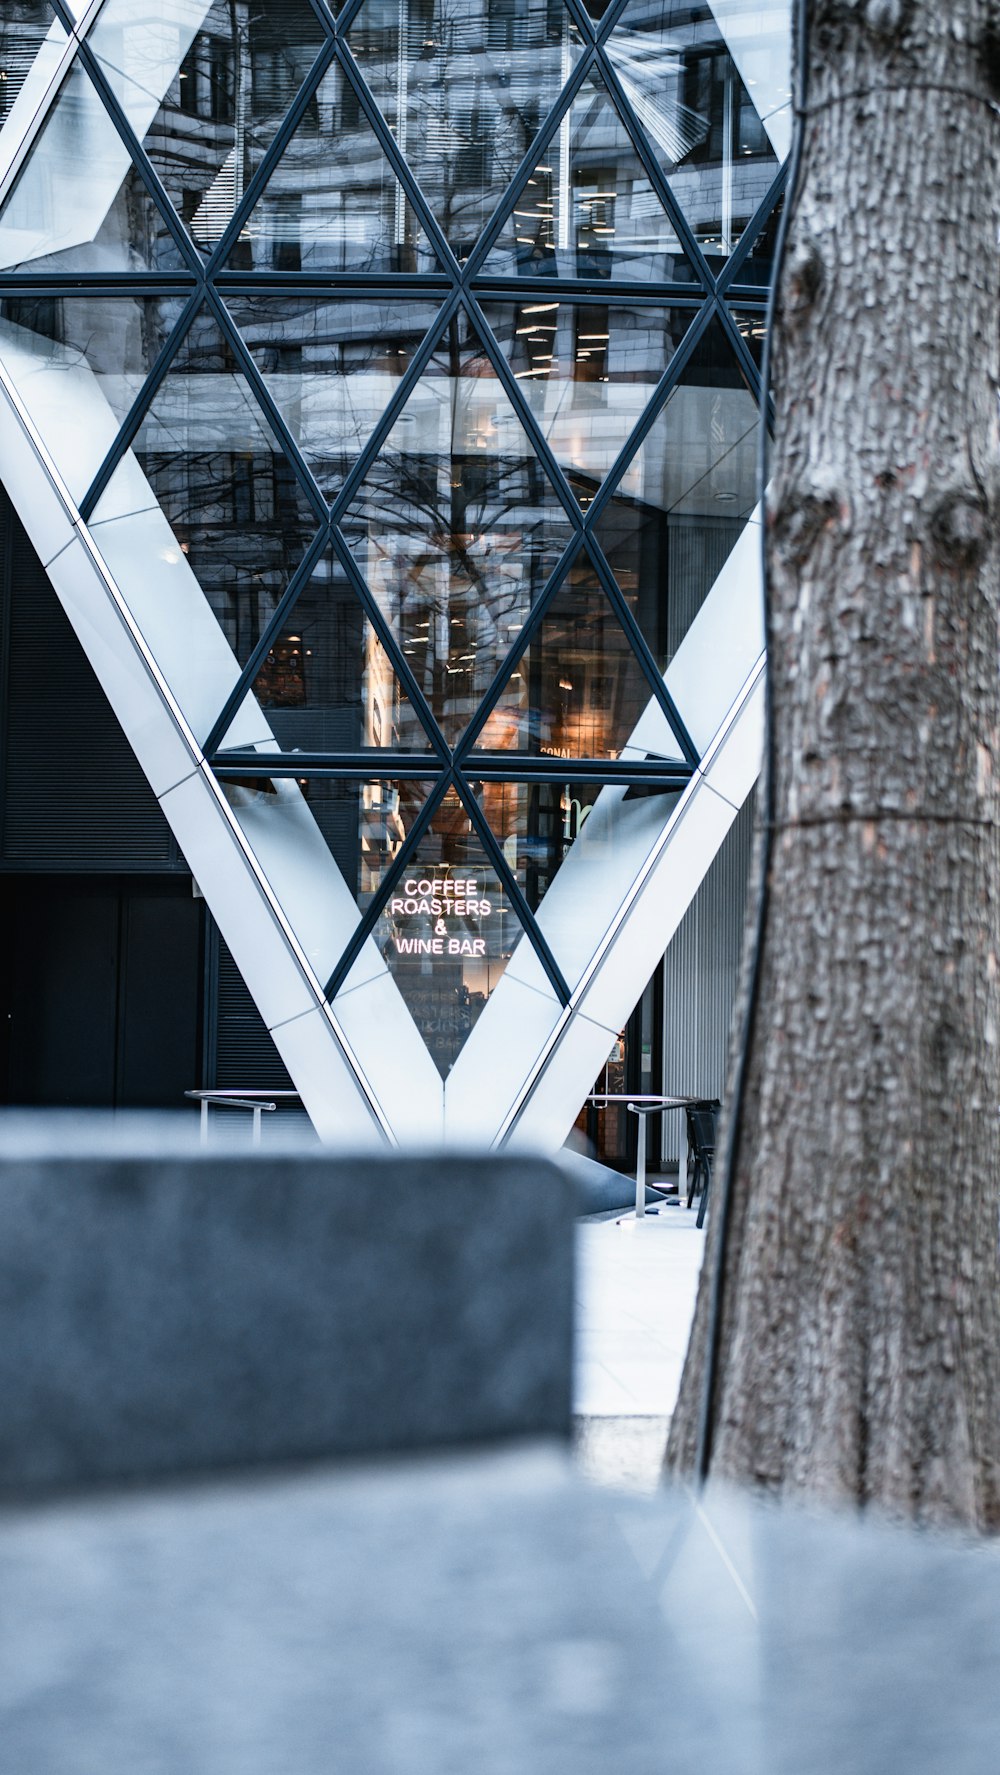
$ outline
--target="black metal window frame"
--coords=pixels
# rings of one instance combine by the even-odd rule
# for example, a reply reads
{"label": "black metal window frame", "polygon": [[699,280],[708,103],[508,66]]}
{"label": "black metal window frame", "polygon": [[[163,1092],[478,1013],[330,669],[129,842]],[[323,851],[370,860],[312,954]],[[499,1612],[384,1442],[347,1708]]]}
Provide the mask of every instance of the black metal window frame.
{"label": "black metal window frame", "polygon": [[[596,527],[626,468],[678,384],[712,321],[720,323],[750,393],[761,406],[760,374],[732,313],[762,303],[767,291],[739,275],[783,197],[788,170],[782,165],[731,257],[713,273],[619,80],[605,46],[630,0],[614,0],[598,22],[579,0],[561,0],[581,38],[576,63],[502,193],[467,262],[459,264],[350,51],[349,36],[366,0],[349,0],[336,15],[325,0],[306,0],[326,37],[214,250],[200,255],[133,131],[87,38],[80,39],[62,85],[78,61],[94,85],[178,250],[187,271],[80,274],[0,272],[0,296],[99,293],[115,296],[187,296],[184,306],[79,507],[87,521],[136,436],[198,313],[211,311],[316,520],[317,528],[204,744],[204,754],[221,780],[323,777],[356,781],[428,780],[431,790],[325,987],[328,999],[336,996],[449,789],[456,794],[561,1004],[569,1004],[570,989],[475,794],[476,782],[587,782],[636,786],[665,793],[684,789],[700,763],[697,750],[597,539]],[[425,369],[444,330],[461,309],[483,341],[496,375],[567,517],[570,539],[457,745],[450,748],[349,547],[341,522]],[[232,248],[329,69],[337,63],[439,262],[437,272],[374,275],[233,270],[226,265]],[[647,178],[677,237],[695,280],[634,285],[621,278],[497,277],[484,264],[529,176],[588,76],[595,69],[609,92]],[[327,502],[227,309],[226,292],[326,297],[436,300],[437,314],[333,501]],[[580,506],[485,317],[484,301],[521,302],[533,296],[691,311],[689,326],[586,511]],[[225,733],[325,551],[332,549],[427,736],[427,751],[301,754],[219,751]],[[584,551],[677,743],[678,758],[634,761],[477,753],[476,742],[525,648]],[[63,0],[51,0],[53,11],[73,38],[78,27]]]}

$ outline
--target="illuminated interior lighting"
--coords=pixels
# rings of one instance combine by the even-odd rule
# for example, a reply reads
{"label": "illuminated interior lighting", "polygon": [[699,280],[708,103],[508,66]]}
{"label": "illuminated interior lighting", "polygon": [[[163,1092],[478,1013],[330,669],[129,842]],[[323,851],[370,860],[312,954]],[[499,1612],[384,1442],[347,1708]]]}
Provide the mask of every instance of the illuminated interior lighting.
{"label": "illuminated interior lighting", "polygon": [[524,305],[522,312],[525,314],[531,314],[547,312],[558,309],[559,305],[557,302],[550,302],[527,305]]}

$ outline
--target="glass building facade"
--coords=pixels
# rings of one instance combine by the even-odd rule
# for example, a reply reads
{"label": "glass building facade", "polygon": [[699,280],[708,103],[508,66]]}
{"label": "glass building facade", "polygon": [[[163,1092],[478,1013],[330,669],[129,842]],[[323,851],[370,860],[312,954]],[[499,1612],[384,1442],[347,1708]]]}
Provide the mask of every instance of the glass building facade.
{"label": "glass building facade", "polygon": [[584,833],[611,858],[634,809],[667,822],[699,770],[703,747],[670,677],[686,638],[754,514],[764,306],[790,130],[787,6],[736,0],[344,0],[111,0],[85,8],[11,0],[0,28],[0,364],[145,648],[334,1011],[377,969],[385,970],[444,1081],[516,954],[562,1012],[572,1006],[589,962],[563,904],[544,904]]}

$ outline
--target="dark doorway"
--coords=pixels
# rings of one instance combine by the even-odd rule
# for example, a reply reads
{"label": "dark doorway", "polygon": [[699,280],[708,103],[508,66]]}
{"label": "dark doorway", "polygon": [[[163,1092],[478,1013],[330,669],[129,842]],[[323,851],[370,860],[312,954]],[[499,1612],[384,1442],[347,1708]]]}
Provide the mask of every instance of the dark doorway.
{"label": "dark doorway", "polygon": [[204,904],[192,897],[190,880],[8,875],[0,890],[4,918],[3,1097],[8,1104],[31,1106],[180,1108],[185,1090],[200,1083]]}

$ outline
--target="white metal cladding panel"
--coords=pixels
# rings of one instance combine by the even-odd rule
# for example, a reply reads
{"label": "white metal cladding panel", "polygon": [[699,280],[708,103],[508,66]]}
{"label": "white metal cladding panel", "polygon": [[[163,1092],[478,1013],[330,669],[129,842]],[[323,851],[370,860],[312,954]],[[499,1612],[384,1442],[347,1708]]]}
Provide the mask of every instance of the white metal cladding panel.
{"label": "white metal cladding panel", "polygon": [[[753,791],[733,824],[666,953],[664,973],[664,1091],[723,1097],[731,1020],[738,979],[748,893],[755,795]],[[678,1162],[683,1121],[679,1111],[663,1116],[663,1159],[666,1164]]]}

